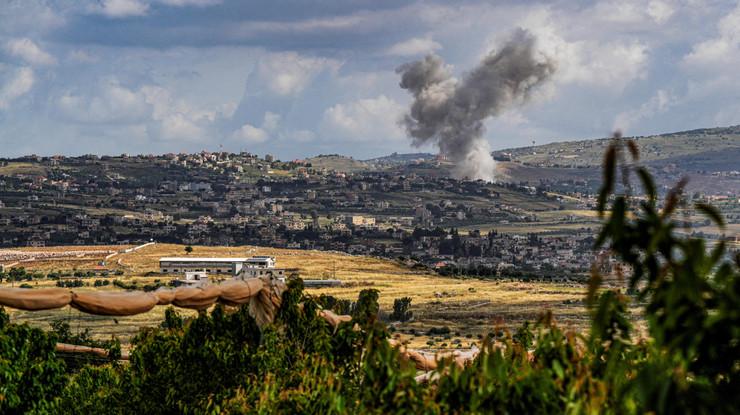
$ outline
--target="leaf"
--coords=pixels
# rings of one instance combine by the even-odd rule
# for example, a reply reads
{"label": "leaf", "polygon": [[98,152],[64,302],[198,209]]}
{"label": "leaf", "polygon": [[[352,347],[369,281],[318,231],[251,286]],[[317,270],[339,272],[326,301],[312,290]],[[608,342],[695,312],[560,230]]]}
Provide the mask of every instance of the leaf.
{"label": "leaf", "polygon": [[607,200],[614,187],[614,181],[616,166],[617,148],[615,143],[611,143],[605,152],[604,161],[604,178],[600,192],[597,205],[597,209],[599,213],[599,217],[603,217]]}
{"label": "leaf", "polygon": [[562,366],[558,360],[553,360],[552,364],[552,368],[558,377],[558,378],[563,379],[565,374],[564,375],[564,370]]}
{"label": "leaf", "polygon": [[639,159],[639,149],[637,144],[635,140],[629,139],[631,140],[627,140],[627,145],[630,152],[634,161],[638,161]]}
{"label": "leaf", "polygon": [[683,192],[683,190],[689,180],[685,176],[670,190],[666,196],[664,207],[661,217],[664,218],[668,218],[673,212],[678,205],[680,201],[680,196]]}
{"label": "leaf", "polygon": [[699,202],[695,204],[695,208],[709,218],[721,229],[725,230],[725,223],[723,218],[719,210],[715,206],[708,204]]}
{"label": "leaf", "polygon": [[656,197],[656,189],[655,184],[650,174],[645,167],[641,167],[636,170],[638,176],[640,179],[643,186],[644,190],[647,194],[651,203],[655,201]]}

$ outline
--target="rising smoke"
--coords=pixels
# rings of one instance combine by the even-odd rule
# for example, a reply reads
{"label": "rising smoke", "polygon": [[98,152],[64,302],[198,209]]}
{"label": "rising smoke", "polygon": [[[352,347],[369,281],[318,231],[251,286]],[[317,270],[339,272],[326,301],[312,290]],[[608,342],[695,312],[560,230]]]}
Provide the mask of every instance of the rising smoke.
{"label": "rising smoke", "polygon": [[484,121],[489,117],[495,116],[515,105],[520,105],[529,99],[533,91],[550,77],[555,69],[554,61],[536,56],[535,39],[528,31],[519,28],[500,50],[485,57],[481,63],[461,80],[455,78],[439,56],[429,54],[425,59],[400,66],[396,72],[402,75],[400,85],[415,97],[409,112],[402,121],[415,146],[436,143],[442,154],[455,164],[455,175],[460,178],[482,179],[488,181],[493,181],[495,166],[488,142],[483,136],[485,130]]}

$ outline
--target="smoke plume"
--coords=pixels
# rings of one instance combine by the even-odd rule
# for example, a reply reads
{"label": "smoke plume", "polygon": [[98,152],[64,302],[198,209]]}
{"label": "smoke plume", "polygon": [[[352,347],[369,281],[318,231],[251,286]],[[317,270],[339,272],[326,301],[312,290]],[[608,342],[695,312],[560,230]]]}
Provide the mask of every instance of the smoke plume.
{"label": "smoke plume", "polygon": [[515,105],[520,105],[528,100],[532,92],[552,75],[555,69],[554,62],[535,55],[535,38],[527,31],[519,28],[499,51],[490,54],[472,71],[459,80],[453,77],[448,67],[438,55],[428,55],[422,60],[401,65],[397,70],[401,77],[400,86],[412,93],[414,100],[402,122],[408,134],[412,137],[414,147],[436,142],[441,153],[456,165],[454,174],[461,178],[493,180],[495,165],[488,142],[483,137],[485,130],[484,121],[489,117],[495,116]]}

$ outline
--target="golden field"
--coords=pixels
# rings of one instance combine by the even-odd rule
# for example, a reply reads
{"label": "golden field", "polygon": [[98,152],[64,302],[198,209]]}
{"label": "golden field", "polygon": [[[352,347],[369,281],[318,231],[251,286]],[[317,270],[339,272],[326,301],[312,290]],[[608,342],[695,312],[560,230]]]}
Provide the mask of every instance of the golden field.
{"label": "golden field", "polygon": [[[313,295],[327,294],[346,299],[355,299],[361,289],[374,288],[380,292],[380,305],[383,313],[391,313],[394,298],[411,297],[414,321],[397,325],[396,336],[410,342],[412,346],[437,348],[452,347],[452,342],[459,343],[464,347],[495,328],[516,328],[526,320],[534,320],[548,309],[553,312],[560,325],[584,331],[587,326],[587,312],[582,301],[586,286],[566,283],[532,283],[492,280],[466,279],[442,277],[425,271],[417,271],[395,261],[332,252],[282,249],[246,246],[234,247],[215,247],[195,246],[191,256],[236,257],[259,255],[271,255],[277,257],[277,267],[294,268],[306,279],[338,278],[344,283],[341,287],[314,289],[307,290]],[[95,336],[105,338],[116,335],[126,342],[142,327],[158,325],[162,320],[165,307],[157,307],[151,312],[137,316],[117,318],[90,316],[68,308],[36,313],[10,310],[13,320],[43,327],[56,319],[68,319],[73,330],[90,329]],[[130,253],[121,253],[110,258],[105,267],[111,270],[122,270],[125,274],[119,278],[127,282],[135,280],[145,283],[173,278],[158,274],[158,259],[165,256],[186,256],[183,245],[155,244]],[[52,265],[45,261],[23,263],[26,269],[43,271],[81,269],[97,264],[99,257],[83,266],[74,261],[60,261]],[[452,332],[448,336],[431,338],[423,334],[430,328],[448,326]],[[66,247],[49,248],[28,248],[27,251],[62,250]],[[54,285],[53,281],[33,281],[36,286]],[[103,288],[86,287],[81,289],[118,289],[111,286]],[[84,249],[79,247],[68,247],[69,251]],[[94,251],[103,247],[86,247]],[[430,340],[435,342],[430,346],[426,344]],[[92,285],[94,278],[87,280]],[[184,309],[185,314],[194,314]],[[408,333],[413,329],[417,334]]]}

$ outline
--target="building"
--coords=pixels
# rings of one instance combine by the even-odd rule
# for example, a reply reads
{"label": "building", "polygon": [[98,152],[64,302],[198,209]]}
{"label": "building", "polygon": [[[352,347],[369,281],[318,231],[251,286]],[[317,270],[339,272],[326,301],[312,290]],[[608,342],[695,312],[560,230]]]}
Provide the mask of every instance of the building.
{"label": "building", "polygon": [[187,277],[190,274],[205,274],[228,275],[243,279],[267,276],[272,276],[276,278],[285,278],[287,270],[275,268],[275,258],[271,256],[255,256],[247,258],[217,258],[195,257],[168,257],[160,258],[160,272],[166,274],[183,274]]}
{"label": "building", "polygon": [[202,271],[195,271],[193,272],[185,272],[185,277],[174,281],[176,286],[200,287],[209,284],[209,278],[206,272]]}
{"label": "building", "polygon": [[269,276],[280,279],[284,279],[286,276],[286,270],[284,269],[275,268],[275,258],[270,256],[255,256],[247,260],[237,276],[238,278],[245,279]]}
{"label": "building", "polygon": [[374,227],[376,224],[375,218],[366,216],[358,215],[352,215],[347,218],[347,224],[357,227]]}
{"label": "building", "polygon": [[189,272],[194,272],[203,271],[209,274],[224,274],[237,275],[241,270],[244,265],[250,258],[216,258],[194,257],[164,257],[160,259],[160,272],[167,274],[183,274]]}

